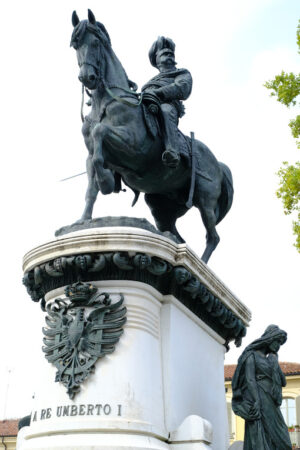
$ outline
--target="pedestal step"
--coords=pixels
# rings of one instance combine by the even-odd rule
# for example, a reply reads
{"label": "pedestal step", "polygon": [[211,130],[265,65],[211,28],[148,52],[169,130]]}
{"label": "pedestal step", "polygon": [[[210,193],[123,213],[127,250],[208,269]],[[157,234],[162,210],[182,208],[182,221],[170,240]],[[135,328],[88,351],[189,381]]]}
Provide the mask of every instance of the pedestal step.
{"label": "pedestal step", "polygon": [[17,450],[134,450],[202,450],[211,449],[212,435],[212,427],[210,423],[198,416],[193,415],[186,418],[176,431],[171,432],[167,441],[165,441],[149,434],[142,433],[142,434],[127,432],[115,429],[114,431],[101,429],[90,432],[86,432],[76,433],[76,429],[63,432],[58,431],[47,434],[37,435],[33,435],[29,427],[24,427],[19,431]]}

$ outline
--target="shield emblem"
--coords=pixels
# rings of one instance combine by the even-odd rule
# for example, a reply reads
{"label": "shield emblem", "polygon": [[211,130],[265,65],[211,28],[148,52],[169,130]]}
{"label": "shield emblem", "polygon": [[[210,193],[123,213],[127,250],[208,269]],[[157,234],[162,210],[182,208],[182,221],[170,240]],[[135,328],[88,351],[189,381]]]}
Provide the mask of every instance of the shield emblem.
{"label": "shield emblem", "polygon": [[94,372],[96,361],[104,356],[113,352],[123,332],[123,327],[126,321],[126,308],[123,304],[124,296],[119,293],[120,299],[114,303],[108,293],[99,293],[97,288],[90,284],[79,282],[69,286],[65,289],[66,299],[58,298],[46,305],[47,315],[45,319],[47,326],[43,328],[44,338],[43,351],[48,362],[54,364],[57,370],[55,381],[60,382],[67,387],[67,392],[71,400],[80,390],[80,384]]}

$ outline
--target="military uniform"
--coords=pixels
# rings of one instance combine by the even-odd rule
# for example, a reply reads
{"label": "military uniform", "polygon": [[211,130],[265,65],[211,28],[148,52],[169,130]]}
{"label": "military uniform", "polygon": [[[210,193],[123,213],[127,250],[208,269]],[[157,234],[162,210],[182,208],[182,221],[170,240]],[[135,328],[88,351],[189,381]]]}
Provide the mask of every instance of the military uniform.
{"label": "military uniform", "polygon": [[162,72],[151,79],[147,84],[143,86],[142,91],[145,92],[153,93],[158,97],[161,102],[161,110],[164,121],[164,137],[165,151],[163,155],[163,162],[172,167],[176,167],[179,160],[179,151],[177,147],[177,133],[178,119],[184,115],[184,107],[182,101],[188,98],[192,89],[192,77],[189,71],[185,69],[175,69],[163,72]]}
{"label": "military uniform", "polygon": [[164,105],[164,103],[171,104],[176,108],[178,117],[182,117],[184,114],[184,108],[181,100],[186,100],[190,95],[192,88],[192,77],[189,71],[185,69],[175,69],[175,70],[160,73],[151,79],[142,89],[143,92],[154,92],[160,99]]}

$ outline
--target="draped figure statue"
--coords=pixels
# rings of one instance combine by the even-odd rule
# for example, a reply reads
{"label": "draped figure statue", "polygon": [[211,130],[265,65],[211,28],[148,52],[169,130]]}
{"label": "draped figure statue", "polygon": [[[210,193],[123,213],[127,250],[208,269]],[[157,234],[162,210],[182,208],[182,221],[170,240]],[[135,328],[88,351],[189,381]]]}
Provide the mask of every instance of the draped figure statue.
{"label": "draped figure statue", "polygon": [[287,333],[275,325],[269,325],[261,337],[248,345],[238,360],[238,364],[232,382],[233,397],[232,402],[232,408],[235,414],[245,419],[245,427],[244,450],[290,450],[292,447],[287,426],[282,415],[280,408],[282,401],[282,386],[286,385],[285,377],[279,365],[277,353],[281,345],[285,343],[287,339]]}

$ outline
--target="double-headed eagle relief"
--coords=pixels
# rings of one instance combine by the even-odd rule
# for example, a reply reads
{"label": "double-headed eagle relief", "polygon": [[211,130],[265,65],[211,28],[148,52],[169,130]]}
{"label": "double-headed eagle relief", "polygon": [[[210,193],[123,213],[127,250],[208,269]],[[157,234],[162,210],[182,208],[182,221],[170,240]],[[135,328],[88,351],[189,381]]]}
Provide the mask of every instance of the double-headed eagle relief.
{"label": "double-headed eagle relief", "polygon": [[207,262],[220,240],[215,227],[225,216],[231,207],[233,196],[233,187],[230,169],[224,163],[218,162],[206,145],[194,138],[194,133],[189,137],[184,135],[178,128],[178,120],[184,113],[182,101],[189,97],[192,87],[192,77],[188,70],[176,68],[175,55],[175,43],[168,37],[159,37],[153,44],[149,53],[150,63],[160,71],[138,93],[136,84],[129,79],[122,65],[113,50],[109,34],[103,24],[97,21],[93,13],[89,10],[87,20],[80,21],[74,10],[72,17],[73,31],[70,45],[76,50],[79,69],[79,79],[90,98],[89,103],[91,107],[89,114],[82,117],[83,123],[82,132],[88,152],[87,165],[88,184],[85,207],[79,222],[91,220],[94,205],[99,191],[104,195],[122,191],[122,182],[135,193],[133,204],[135,204],[141,192],[145,194],[145,200],[150,209],[159,231],[172,233],[181,242],[185,242],[177,231],[176,224],[177,219],[182,216],[193,206],[199,209],[206,232],[206,247],[202,256],[202,261]]}
{"label": "double-headed eagle relief", "polygon": [[101,293],[91,284],[79,282],[65,288],[66,299],[59,298],[47,303],[46,308],[47,314],[46,319],[47,327],[43,329],[45,346],[43,348],[47,360],[57,368],[56,381],[64,384],[67,388],[67,393],[72,400],[80,389],[80,384],[94,371],[97,360],[113,352],[123,332],[123,327],[126,321],[126,309],[123,305],[124,297],[120,294],[119,300],[113,304],[110,296],[106,293]]}

